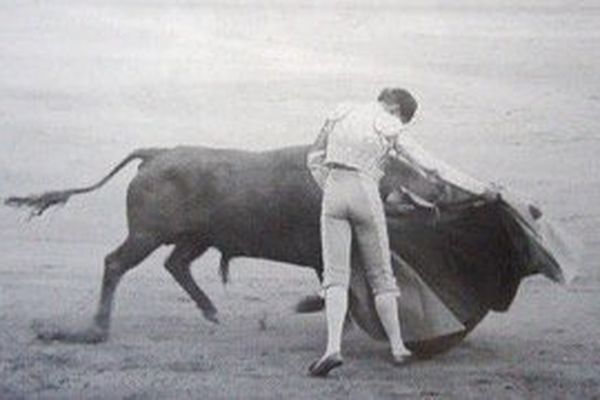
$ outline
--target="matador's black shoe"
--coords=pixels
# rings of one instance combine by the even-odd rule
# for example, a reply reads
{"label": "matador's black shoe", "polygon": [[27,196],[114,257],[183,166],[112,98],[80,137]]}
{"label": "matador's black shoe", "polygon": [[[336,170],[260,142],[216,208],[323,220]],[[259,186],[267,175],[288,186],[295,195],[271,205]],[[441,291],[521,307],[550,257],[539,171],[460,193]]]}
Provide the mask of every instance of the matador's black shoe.
{"label": "matador's black shoe", "polygon": [[315,377],[326,377],[332,369],[339,367],[343,364],[343,360],[340,353],[334,353],[326,357],[320,359],[310,365],[309,370],[309,375]]}

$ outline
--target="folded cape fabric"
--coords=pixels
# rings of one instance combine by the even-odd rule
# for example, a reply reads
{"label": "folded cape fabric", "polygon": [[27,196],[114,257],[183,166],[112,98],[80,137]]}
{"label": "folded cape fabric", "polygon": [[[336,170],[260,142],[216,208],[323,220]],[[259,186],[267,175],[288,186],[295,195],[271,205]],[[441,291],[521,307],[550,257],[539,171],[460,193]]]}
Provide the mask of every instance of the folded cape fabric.
{"label": "folded cape fabric", "polygon": [[[401,292],[399,312],[405,344],[420,356],[428,356],[447,350],[458,343],[491,311],[506,311],[512,303],[522,279],[530,275],[540,273],[558,283],[565,283],[574,277],[577,265],[576,248],[537,208],[504,191],[498,200],[486,201],[468,188],[462,187],[460,179],[444,180],[431,184],[408,170],[401,160],[395,160],[388,168],[382,186],[386,201],[386,212],[393,266]],[[359,326],[376,339],[385,339],[384,330],[377,318],[370,287],[365,277],[358,252],[354,252],[350,296],[350,312]],[[435,208],[422,206],[410,198],[423,197],[423,204],[438,204]],[[411,196],[397,195],[399,191],[410,192]]]}

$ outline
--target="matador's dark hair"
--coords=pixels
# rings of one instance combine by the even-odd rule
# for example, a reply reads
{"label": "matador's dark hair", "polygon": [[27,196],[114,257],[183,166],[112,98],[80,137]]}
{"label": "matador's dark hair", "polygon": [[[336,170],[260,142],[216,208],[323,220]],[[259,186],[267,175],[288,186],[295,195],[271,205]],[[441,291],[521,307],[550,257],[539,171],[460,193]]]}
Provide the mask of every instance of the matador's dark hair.
{"label": "matador's dark hair", "polygon": [[407,90],[400,88],[385,88],[380,93],[377,100],[389,104],[398,104],[401,108],[400,112],[404,122],[409,122],[413,117],[418,107],[418,104],[414,97]]}

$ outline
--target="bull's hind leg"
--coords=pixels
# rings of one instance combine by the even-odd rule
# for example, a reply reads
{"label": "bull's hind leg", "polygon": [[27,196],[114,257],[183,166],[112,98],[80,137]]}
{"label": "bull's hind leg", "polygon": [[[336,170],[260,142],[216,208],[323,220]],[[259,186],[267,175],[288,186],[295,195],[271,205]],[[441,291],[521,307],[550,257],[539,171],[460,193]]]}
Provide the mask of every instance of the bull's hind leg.
{"label": "bull's hind leg", "polygon": [[182,288],[186,291],[203,313],[204,317],[210,321],[218,323],[216,308],[210,299],[200,287],[196,283],[191,275],[190,266],[193,261],[204,253],[208,249],[209,245],[201,239],[190,237],[178,242],[177,242],[173,251],[167,259],[165,263],[165,267]]}
{"label": "bull's hind leg", "polygon": [[158,247],[162,244],[158,239],[151,236],[134,235],[130,235],[121,246],[111,253],[105,259],[105,266],[100,298],[98,308],[94,320],[95,327],[107,337],[110,326],[110,320],[115,290],[119,282],[125,273],[139,264]]}
{"label": "bull's hind leg", "polygon": [[138,235],[134,236],[130,235],[121,246],[105,258],[105,266],[98,309],[91,326],[85,329],[68,330],[60,329],[44,329],[38,332],[38,337],[43,340],[54,340],[78,343],[96,343],[106,340],[109,333],[111,312],[115,290],[120,280],[125,273],[137,265],[161,244],[156,238]]}

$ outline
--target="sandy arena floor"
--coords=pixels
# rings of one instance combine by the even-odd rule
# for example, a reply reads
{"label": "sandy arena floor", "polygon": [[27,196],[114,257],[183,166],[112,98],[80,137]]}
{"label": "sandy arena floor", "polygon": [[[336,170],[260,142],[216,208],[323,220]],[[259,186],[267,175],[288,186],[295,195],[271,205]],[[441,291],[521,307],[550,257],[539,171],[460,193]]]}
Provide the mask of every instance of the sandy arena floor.
{"label": "sandy arena floor", "polygon": [[318,289],[317,279],[310,270],[258,260],[233,260],[231,284],[223,288],[217,275],[218,254],[212,251],[194,264],[193,273],[220,309],[221,325],[207,323],[162,267],[164,248],[126,276],[117,293],[111,338],[99,345],[69,345],[36,341],[33,328],[36,324],[85,325],[95,310],[102,271],[102,260],[125,236],[124,191],[135,171],[132,167],[97,193],[72,200],[66,207],[27,223],[25,215],[2,206],[0,216],[0,399],[161,399],[165,398],[252,399],[540,398],[600,398],[600,164],[600,8],[592,1],[501,1],[489,6],[466,0],[443,7],[434,2],[335,3],[235,1],[225,2],[60,0],[49,2],[6,0],[0,6],[0,197],[93,183],[133,148],[182,144],[264,149],[312,141],[327,110],[341,100],[370,98],[384,85],[401,85],[414,91],[422,104],[411,133],[442,158],[484,181],[495,181],[537,200],[544,211],[575,235],[583,243],[581,276],[565,288],[538,277],[525,280],[509,313],[489,315],[464,343],[445,355],[401,369],[389,365],[384,344],[373,341],[356,328],[345,336],[345,365],[325,381],[306,377],[307,366],[320,354],[325,342],[324,315],[297,315],[291,311],[297,299]]}

